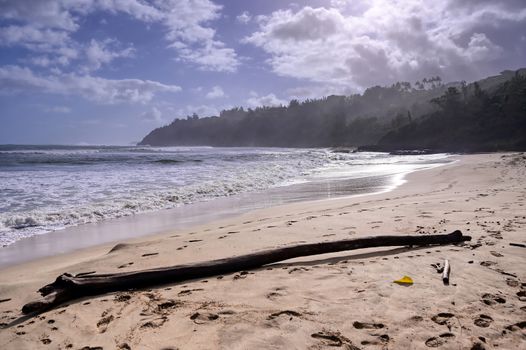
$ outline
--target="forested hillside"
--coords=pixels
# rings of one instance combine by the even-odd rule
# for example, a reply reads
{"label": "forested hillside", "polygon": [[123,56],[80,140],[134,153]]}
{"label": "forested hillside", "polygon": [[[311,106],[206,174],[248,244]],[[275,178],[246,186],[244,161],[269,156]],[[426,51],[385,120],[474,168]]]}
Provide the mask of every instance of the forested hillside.
{"label": "forested hillside", "polygon": [[443,95],[431,100],[439,109],[402,127],[392,130],[379,140],[379,147],[387,150],[400,149],[429,149],[437,151],[459,151],[464,152],[510,150],[526,150],[526,75],[518,72],[513,78],[500,84],[496,89],[483,90],[477,82],[470,87],[464,86],[460,89],[449,87]]}
{"label": "forested hillside", "polygon": [[301,147],[354,147],[373,144],[384,150],[426,148],[441,150],[483,150],[524,148],[524,133],[526,93],[524,83],[526,70],[502,72],[499,76],[490,77],[471,84],[463,82],[444,84],[438,76],[413,83],[401,82],[388,87],[375,86],[368,89],[361,95],[333,96],[301,102],[292,99],[288,106],[270,107],[260,107],[253,109],[234,108],[222,111],[219,116],[205,117],[189,116],[184,119],[176,119],[170,124],[154,130],[141,141],[140,145],[164,146],[187,145]]}

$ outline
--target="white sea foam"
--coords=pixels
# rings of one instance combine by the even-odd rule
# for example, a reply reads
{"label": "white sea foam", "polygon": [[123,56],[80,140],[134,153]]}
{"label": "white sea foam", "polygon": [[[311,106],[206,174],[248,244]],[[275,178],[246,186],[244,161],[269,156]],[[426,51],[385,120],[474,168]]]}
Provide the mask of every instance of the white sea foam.
{"label": "white sea foam", "polygon": [[394,156],[378,153],[343,154],[322,150],[186,147],[155,148],[145,147],[92,147],[30,148],[0,149],[0,245],[8,245],[21,238],[44,233],[70,226],[151,211],[171,208],[193,202],[311,181],[397,174],[420,168],[444,160],[445,155],[422,156]]}

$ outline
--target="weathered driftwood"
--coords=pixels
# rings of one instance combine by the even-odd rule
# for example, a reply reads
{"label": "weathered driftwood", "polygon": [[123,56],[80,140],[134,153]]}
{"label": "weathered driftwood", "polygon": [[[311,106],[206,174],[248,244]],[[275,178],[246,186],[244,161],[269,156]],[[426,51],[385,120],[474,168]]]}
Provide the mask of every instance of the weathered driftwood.
{"label": "weathered driftwood", "polygon": [[449,260],[445,259],[444,264],[442,275],[443,282],[446,286],[447,285],[449,284],[450,268]]}
{"label": "weathered driftwood", "polygon": [[410,246],[448,244],[457,243],[470,240],[470,236],[463,236],[461,232],[458,230],[452,233],[444,235],[417,235],[395,236],[381,236],[297,245],[262,251],[239,256],[197,263],[158,268],[132,272],[109,274],[79,274],[75,276],[67,273],[60,275],[54,282],[39,289],[40,294],[45,297],[38,301],[31,302],[23,306],[22,313],[41,312],[70,300],[85,296],[102,294],[113,291],[140,288],[156,285],[171,283],[258,268],[265,265],[299,257],[357,249],[387,246]]}

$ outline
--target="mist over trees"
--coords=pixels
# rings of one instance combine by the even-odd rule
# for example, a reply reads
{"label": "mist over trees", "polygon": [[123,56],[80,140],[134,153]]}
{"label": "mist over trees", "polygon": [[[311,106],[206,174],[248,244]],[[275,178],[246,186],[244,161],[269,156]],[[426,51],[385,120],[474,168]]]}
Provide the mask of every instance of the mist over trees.
{"label": "mist over trees", "polygon": [[170,124],[153,130],[141,141],[139,145],[166,146],[196,146],[200,145],[219,146],[302,147],[357,147],[365,145],[374,145],[383,150],[428,148],[433,150],[464,151],[526,148],[525,138],[526,102],[525,70],[503,72],[498,76],[490,77],[468,85],[464,82],[443,84],[440,77],[425,78],[412,84],[408,82],[399,82],[387,87],[376,86],[366,89],[363,94],[344,96],[331,96],[303,101],[291,100],[288,106],[260,107],[253,109],[235,108],[221,111],[220,116],[200,117],[195,114],[184,119],[176,119]]}
{"label": "mist over trees", "polygon": [[459,151],[470,152],[479,151],[526,150],[526,75],[524,71],[517,71],[510,80],[500,84],[495,88],[483,90],[479,81],[469,85],[461,84],[460,88],[454,87],[449,87],[444,94],[431,100],[439,109],[404,126],[391,130],[377,142],[381,149],[430,149],[438,151]]}

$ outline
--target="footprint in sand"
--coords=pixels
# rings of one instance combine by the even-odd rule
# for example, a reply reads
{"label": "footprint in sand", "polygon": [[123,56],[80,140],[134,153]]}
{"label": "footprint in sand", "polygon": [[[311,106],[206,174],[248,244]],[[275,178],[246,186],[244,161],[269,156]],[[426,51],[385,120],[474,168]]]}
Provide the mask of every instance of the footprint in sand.
{"label": "footprint in sand", "polygon": [[271,292],[266,295],[266,296],[268,299],[273,300],[279,297],[285,296],[286,294],[285,288],[278,288],[280,287],[276,288]]}
{"label": "footprint in sand", "polygon": [[449,319],[455,316],[455,315],[451,313],[444,312],[436,315],[431,318],[434,322],[440,325],[445,325],[448,323]]}
{"label": "footprint in sand", "polygon": [[506,303],[506,299],[498,295],[487,293],[486,293],[482,295],[482,297],[481,301],[487,305],[494,305],[498,303],[501,304]]}
{"label": "footprint in sand", "polygon": [[119,293],[115,295],[114,301],[119,302],[126,302],[130,300],[132,296],[128,294]]}
{"label": "footprint in sand", "polygon": [[160,254],[157,252],[153,252],[155,253],[148,253],[142,254],[142,257],[154,256]]}
{"label": "footprint in sand", "polygon": [[105,313],[104,311],[103,316],[97,323],[97,328],[98,328],[100,333],[102,333],[106,332],[108,326],[110,322],[111,322],[114,320],[114,316],[112,315],[105,316],[106,312]]}
{"label": "footprint in sand", "polygon": [[344,336],[339,332],[335,332],[323,330],[316,333],[311,334],[311,337],[317,339],[322,340],[325,345],[333,347],[342,347],[344,344],[347,350],[359,350],[359,348],[353,345],[352,341]]}
{"label": "footprint in sand", "polygon": [[310,269],[303,267],[299,267],[297,268],[293,268],[287,272],[290,274],[291,274],[295,272],[311,271],[310,270]]}
{"label": "footprint in sand", "polygon": [[355,321],[353,324],[354,328],[359,329],[381,329],[385,327],[385,325],[380,323],[372,323]]}
{"label": "footprint in sand", "polygon": [[414,325],[418,323],[423,321],[424,320],[422,316],[416,315],[413,316],[406,320],[406,323],[410,325]]}
{"label": "footprint in sand", "polygon": [[385,334],[379,336],[374,340],[365,340],[360,343],[363,345],[384,345],[388,343],[390,339],[389,335]]}
{"label": "footprint in sand", "polygon": [[172,309],[183,306],[183,302],[174,300],[168,300],[163,302],[162,302],[157,305],[157,311],[161,313],[165,313]]}
{"label": "footprint in sand", "polygon": [[526,321],[522,321],[517,323],[507,326],[506,329],[506,330],[513,331],[522,330],[526,329]]}
{"label": "footprint in sand", "polygon": [[241,279],[245,279],[248,276],[249,272],[247,271],[242,271],[238,274],[235,274],[233,278],[235,280]]}
{"label": "footprint in sand", "polygon": [[474,324],[479,327],[485,328],[489,327],[493,320],[490,316],[482,314],[481,313],[478,318],[474,320]]}
{"label": "footprint in sand", "polygon": [[[485,348],[484,346],[481,342],[477,342],[475,343],[474,343],[470,349],[471,350],[486,350],[486,346]],[[484,337],[480,337],[478,338],[482,338]]]}
{"label": "footprint in sand", "polygon": [[143,324],[142,324],[140,328],[158,328],[162,326],[168,319],[168,317],[164,316],[162,316],[146,322]]}
{"label": "footprint in sand", "polygon": [[503,257],[504,255],[495,251],[490,251],[490,254],[496,257]]}
{"label": "footprint in sand", "polygon": [[196,312],[190,316],[190,318],[194,323],[199,324],[204,324],[218,319],[219,315],[211,313],[202,313]]}
{"label": "footprint in sand", "polygon": [[202,291],[205,289],[197,288],[195,289],[191,289],[191,290],[189,289],[183,290],[178,293],[178,296],[184,296],[192,294],[192,292],[198,291]]}
{"label": "footprint in sand", "polygon": [[518,297],[520,301],[525,302],[526,300],[526,290],[522,290],[516,293],[516,294]]}
{"label": "footprint in sand", "polygon": [[449,338],[452,338],[456,336],[452,333],[443,333],[437,337],[433,337],[426,340],[425,345],[429,347],[438,347],[446,343]]}

